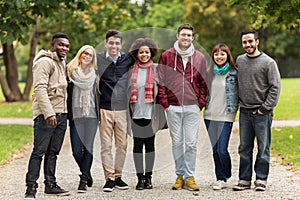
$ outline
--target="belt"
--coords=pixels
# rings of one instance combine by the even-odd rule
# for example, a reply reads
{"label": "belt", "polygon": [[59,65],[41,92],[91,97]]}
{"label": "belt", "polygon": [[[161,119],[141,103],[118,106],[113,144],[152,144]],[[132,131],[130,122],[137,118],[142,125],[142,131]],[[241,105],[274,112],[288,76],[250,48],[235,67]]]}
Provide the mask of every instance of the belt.
{"label": "belt", "polygon": [[60,116],[61,115],[66,115],[68,113],[56,113],[56,115]]}

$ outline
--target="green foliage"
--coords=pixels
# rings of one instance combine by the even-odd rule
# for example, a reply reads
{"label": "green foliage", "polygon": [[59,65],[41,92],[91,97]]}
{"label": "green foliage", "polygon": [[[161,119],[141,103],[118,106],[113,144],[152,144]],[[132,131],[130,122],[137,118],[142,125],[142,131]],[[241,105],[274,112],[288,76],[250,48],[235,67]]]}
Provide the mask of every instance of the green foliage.
{"label": "green foliage", "polygon": [[145,19],[152,27],[159,27],[171,29],[176,30],[177,26],[182,23],[185,23],[184,18],[185,8],[185,4],[180,0],[171,0],[169,1],[157,1],[153,3]]}
{"label": "green foliage", "polygon": [[209,1],[210,0],[200,2],[196,0],[186,0],[184,1],[187,6],[186,10],[185,17],[196,29],[197,33],[197,37],[196,40],[207,50],[208,54],[216,43],[225,43],[229,46],[234,57],[244,52],[241,46],[240,36],[240,32],[247,27],[249,17],[248,13],[239,6],[231,8],[226,5],[223,0]]}
{"label": "green foliage", "polygon": [[36,23],[35,18],[37,16],[46,18],[53,15],[53,14],[63,7],[67,7],[68,9],[73,10],[78,9],[80,4],[82,8],[83,2],[79,2],[75,0],[63,0],[65,1],[57,0],[41,0],[37,1],[27,0],[16,0],[14,1],[5,1],[0,3],[0,8],[1,12],[0,17],[0,40],[2,44],[7,43],[11,44],[16,40],[18,40],[25,44],[28,42],[28,34],[32,25]]}
{"label": "green foliage", "polygon": [[0,147],[1,145],[0,152],[0,165],[5,163],[5,161],[11,157],[14,153],[16,153],[23,148],[25,144],[31,142],[33,139],[33,130],[32,126],[24,125],[0,125]]}
{"label": "green foliage", "polygon": [[280,128],[274,128],[272,132],[272,139],[271,150],[272,154],[274,154],[279,155],[282,160],[283,163],[287,165],[291,165],[294,167],[300,167],[300,136],[299,131],[300,133],[300,127],[284,127]]}
{"label": "green foliage", "polygon": [[285,29],[293,29],[299,25],[300,21],[300,0],[292,0],[288,1],[276,0],[246,0],[248,1],[240,0],[228,0],[227,3],[232,6],[235,5],[241,5],[248,9],[252,17],[253,25],[256,29],[272,25]]}
{"label": "green foliage", "polygon": [[44,30],[45,33],[40,36],[40,48],[49,49],[51,36],[55,32],[64,32],[69,35],[71,47],[68,56],[69,60],[73,58],[77,52],[79,48],[85,44],[89,44],[95,47],[103,43],[106,31],[110,29],[115,29],[122,30],[123,26],[132,20],[131,15],[135,16],[137,9],[134,5],[128,1],[124,1],[118,0],[114,1],[100,0],[85,1],[84,5],[78,4],[75,7],[81,6],[81,9],[69,9],[66,5],[62,6],[49,18],[41,18],[39,28],[40,31]]}

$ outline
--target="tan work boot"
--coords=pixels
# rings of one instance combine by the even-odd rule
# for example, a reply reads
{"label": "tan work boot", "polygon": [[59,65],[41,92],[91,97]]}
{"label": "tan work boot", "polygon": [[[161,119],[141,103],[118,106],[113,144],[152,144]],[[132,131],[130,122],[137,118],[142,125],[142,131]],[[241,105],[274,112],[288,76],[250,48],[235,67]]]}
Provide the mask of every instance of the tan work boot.
{"label": "tan work boot", "polygon": [[184,184],[183,176],[177,176],[176,181],[172,186],[172,190],[177,190],[182,188]]}
{"label": "tan work boot", "polygon": [[197,185],[193,176],[189,177],[185,180],[185,182],[183,188],[191,191],[199,191],[199,186]]}

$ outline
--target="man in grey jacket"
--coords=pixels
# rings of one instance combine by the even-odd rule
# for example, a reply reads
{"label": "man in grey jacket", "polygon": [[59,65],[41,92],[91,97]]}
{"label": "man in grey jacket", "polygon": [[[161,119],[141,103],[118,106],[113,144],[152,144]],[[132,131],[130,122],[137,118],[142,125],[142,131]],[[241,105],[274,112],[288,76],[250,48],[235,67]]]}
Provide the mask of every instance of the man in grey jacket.
{"label": "man in grey jacket", "polygon": [[254,141],[256,137],[258,150],[255,162],[254,169],[256,174],[255,183],[254,181],[256,191],[265,191],[269,172],[270,160],[271,126],[273,114],[273,110],[277,103],[279,97],[281,84],[279,71],[276,62],[266,54],[258,50],[259,41],[258,34],[255,30],[249,30],[241,32],[242,45],[246,53],[242,55],[238,56],[236,63],[238,70],[239,99],[240,109],[239,123],[240,131],[240,138],[239,153],[240,157],[239,174],[239,179],[238,184],[233,187],[233,190],[240,191],[251,188]]}
{"label": "man in grey jacket", "polygon": [[35,57],[33,67],[33,85],[35,97],[32,104],[34,123],[34,146],[30,158],[28,166],[28,171],[26,175],[26,183],[27,189],[25,195],[25,199],[34,199],[36,195],[38,185],[37,181],[39,177],[41,163],[44,155],[44,172],[45,194],[57,195],[61,196],[70,194],[68,192],[61,188],[56,184],[56,179],[55,174],[57,155],[59,154],[64,138],[67,125],[67,106],[66,102],[67,98],[67,85],[65,64],[66,66],[65,58],[69,50],[69,40],[67,35],[63,33],[55,33],[52,38],[51,47],[50,51],[41,50]]}

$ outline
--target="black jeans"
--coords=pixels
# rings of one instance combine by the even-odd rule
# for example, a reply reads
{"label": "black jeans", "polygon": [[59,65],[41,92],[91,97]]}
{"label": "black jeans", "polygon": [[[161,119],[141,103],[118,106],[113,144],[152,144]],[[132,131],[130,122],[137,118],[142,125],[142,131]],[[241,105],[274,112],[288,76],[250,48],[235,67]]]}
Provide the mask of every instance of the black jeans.
{"label": "black jeans", "polygon": [[[134,144],[133,148],[133,152],[134,162],[136,170],[137,175],[140,176],[145,174],[146,176],[151,177],[154,164],[155,156],[155,134],[153,133],[151,121],[150,119],[133,119],[132,127]],[[143,152],[143,148],[145,145],[145,161],[146,167],[144,170],[143,162],[144,156]]]}
{"label": "black jeans", "polygon": [[28,171],[26,175],[26,186],[33,185],[37,185],[37,181],[39,177],[40,169],[42,160],[44,155],[44,173],[45,183],[55,183],[56,179],[55,175],[57,155],[58,155],[61,149],[64,139],[66,129],[67,125],[67,114],[56,114],[57,123],[56,127],[49,126],[46,122],[43,115],[40,115],[34,119],[34,145],[29,161],[28,167]]}
{"label": "black jeans", "polygon": [[79,167],[83,177],[87,177],[87,178],[91,177],[91,172],[90,172],[93,160],[93,147],[94,141],[98,126],[98,119],[96,118],[79,118],[71,121],[69,121],[70,131],[70,136],[73,156],[76,162]]}

